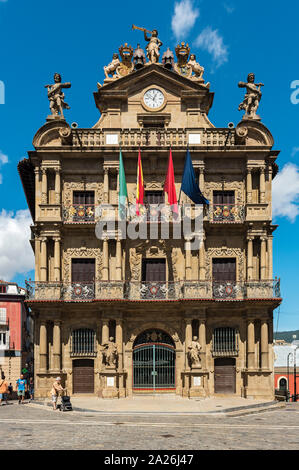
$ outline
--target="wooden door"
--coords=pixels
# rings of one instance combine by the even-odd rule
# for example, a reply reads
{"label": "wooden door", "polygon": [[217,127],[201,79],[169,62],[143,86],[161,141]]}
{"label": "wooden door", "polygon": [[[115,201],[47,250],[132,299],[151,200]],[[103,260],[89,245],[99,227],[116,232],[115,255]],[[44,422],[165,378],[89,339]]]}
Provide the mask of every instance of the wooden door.
{"label": "wooden door", "polygon": [[78,359],[73,361],[73,393],[94,393],[94,361],[90,359]]}
{"label": "wooden door", "polygon": [[93,282],[95,278],[95,259],[81,259],[77,258],[79,259],[72,259],[72,282]]}
{"label": "wooden door", "polygon": [[228,394],[234,394],[236,391],[236,377],[235,358],[216,358],[214,365],[214,389],[215,393]]}
{"label": "wooden door", "polygon": [[164,259],[145,259],[144,258],[143,263],[142,282],[160,282],[165,283],[166,281],[166,260]]}
{"label": "wooden door", "polygon": [[225,281],[232,282],[236,281],[236,259],[234,258],[214,258],[213,261],[213,281]]}

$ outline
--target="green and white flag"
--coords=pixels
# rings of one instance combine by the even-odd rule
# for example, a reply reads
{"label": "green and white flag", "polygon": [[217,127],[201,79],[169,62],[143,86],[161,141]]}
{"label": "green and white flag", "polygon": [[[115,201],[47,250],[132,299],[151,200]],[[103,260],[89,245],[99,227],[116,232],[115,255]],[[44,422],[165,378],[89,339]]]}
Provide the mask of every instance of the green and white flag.
{"label": "green and white flag", "polygon": [[121,149],[120,148],[119,161],[119,209],[118,207],[119,213],[119,219],[121,220],[125,220],[126,218],[126,201],[128,197],[126,180],[123,162]]}

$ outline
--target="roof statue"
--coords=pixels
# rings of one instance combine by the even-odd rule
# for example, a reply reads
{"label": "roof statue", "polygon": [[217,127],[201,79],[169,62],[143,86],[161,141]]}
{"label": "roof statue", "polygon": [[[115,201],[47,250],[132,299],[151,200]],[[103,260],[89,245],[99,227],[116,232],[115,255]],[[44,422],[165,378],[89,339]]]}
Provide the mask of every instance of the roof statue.
{"label": "roof statue", "polygon": [[48,90],[48,95],[50,110],[52,114],[48,116],[47,120],[56,119],[64,119],[63,109],[70,109],[70,107],[64,100],[65,95],[62,91],[63,88],[70,88],[72,84],[68,82],[66,83],[62,83],[62,79],[60,73],[54,73],[54,85],[44,85]]}
{"label": "roof statue", "polygon": [[[146,45],[147,55],[149,63],[157,63],[159,62],[160,52],[160,48],[163,44],[158,37],[158,32],[155,28],[153,31],[149,31],[144,28],[142,28],[138,27],[134,25],[133,24],[132,29],[136,29],[141,30],[144,32],[144,38],[148,43],[147,47]],[[147,33],[149,33],[150,37],[147,36]]]}
{"label": "roof statue", "polygon": [[[152,31],[133,25],[132,30],[140,30],[144,32],[144,38],[147,43],[146,48],[146,54],[138,42],[136,50],[126,43],[119,48],[119,54],[114,53],[111,61],[104,69],[105,76],[104,85],[123,77],[142,68],[146,65],[156,64],[194,81],[209,89],[210,83],[205,83],[203,78],[204,68],[196,61],[196,55],[192,53],[189,58],[190,50],[189,44],[182,42],[176,46],[175,53],[178,61],[175,63],[173,52],[168,48],[163,54],[161,63],[159,62],[160,54],[160,50],[162,43],[158,36],[158,32],[155,28]],[[103,86],[98,82],[98,90]]]}
{"label": "roof statue", "polygon": [[246,93],[243,102],[239,104],[238,110],[245,110],[245,115],[244,113],[243,119],[261,120],[260,116],[256,114],[262,95],[260,88],[265,84],[261,83],[254,84],[255,77],[254,73],[249,73],[247,79],[247,83],[243,82],[239,82],[238,85],[241,88],[246,88]]}

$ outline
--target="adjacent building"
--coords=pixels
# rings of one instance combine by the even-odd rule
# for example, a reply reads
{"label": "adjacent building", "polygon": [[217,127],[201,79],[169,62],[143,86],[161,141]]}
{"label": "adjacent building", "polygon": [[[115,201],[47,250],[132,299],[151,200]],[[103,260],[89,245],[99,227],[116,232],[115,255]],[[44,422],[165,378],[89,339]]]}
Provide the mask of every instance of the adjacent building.
{"label": "adjacent building", "polygon": [[7,381],[15,387],[15,381],[19,378],[21,371],[25,364],[33,361],[33,321],[30,315],[27,305],[24,303],[26,291],[15,283],[11,282],[7,282],[0,280],[0,373],[6,377]]}
{"label": "adjacent building", "polygon": [[[215,127],[208,117],[215,96],[203,78],[203,69],[185,43],[178,44],[174,55],[168,48],[159,62],[159,44],[153,31],[146,53],[139,47],[135,51],[125,43],[105,69],[106,79],[93,95],[100,114],[99,119],[90,129],[67,124],[63,114],[63,96],[61,77],[56,75],[54,92],[49,97],[52,113],[34,136],[33,148],[18,167],[33,222],[31,242],[35,255],[35,281],[29,282],[27,303],[35,319],[34,351],[36,396],[47,396],[54,377],[60,375],[70,394],[80,393],[95,394],[100,397],[127,397],[135,393],[172,392],[185,397],[229,394],[236,396],[270,399],[274,398],[273,311],[280,303],[279,278],[272,279],[272,242],[275,229],[271,213],[272,181],[278,170],[275,161],[279,152],[273,149],[275,140],[256,114],[260,95],[251,73],[246,84],[247,93],[241,107],[246,113],[238,125]],[[181,222],[173,216],[164,193],[164,184],[171,147],[176,191],[179,196],[187,146],[190,150],[197,183],[210,204],[203,208],[202,227],[199,246],[195,249],[193,243],[199,236],[195,229],[196,207],[184,193],[180,194],[179,211],[191,220],[191,231],[176,238],[176,231]],[[136,199],[137,156],[140,148],[145,193],[141,216],[129,210],[125,222],[126,237],[121,233],[118,207],[120,146],[122,151],[129,203],[134,206]],[[97,234],[101,223],[113,220],[117,222]],[[146,238],[133,237],[142,227],[148,229]],[[169,236],[161,232],[166,222],[169,227]],[[166,203],[165,212],[159,212],[158,205]]]}

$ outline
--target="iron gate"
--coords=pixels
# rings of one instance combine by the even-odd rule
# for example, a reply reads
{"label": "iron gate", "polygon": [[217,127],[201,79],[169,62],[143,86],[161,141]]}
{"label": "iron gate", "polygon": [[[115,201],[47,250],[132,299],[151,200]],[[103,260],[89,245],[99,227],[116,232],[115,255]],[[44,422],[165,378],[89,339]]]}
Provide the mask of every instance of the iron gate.
{"label": "iron gate", "polygon": [[151,344],[141,345],[136,347],[133,352],[133,388],[138,389],[149,389],[153,390],[160,389],[171,389],[175,388],[175,349],[171,346],[153,343]]}

